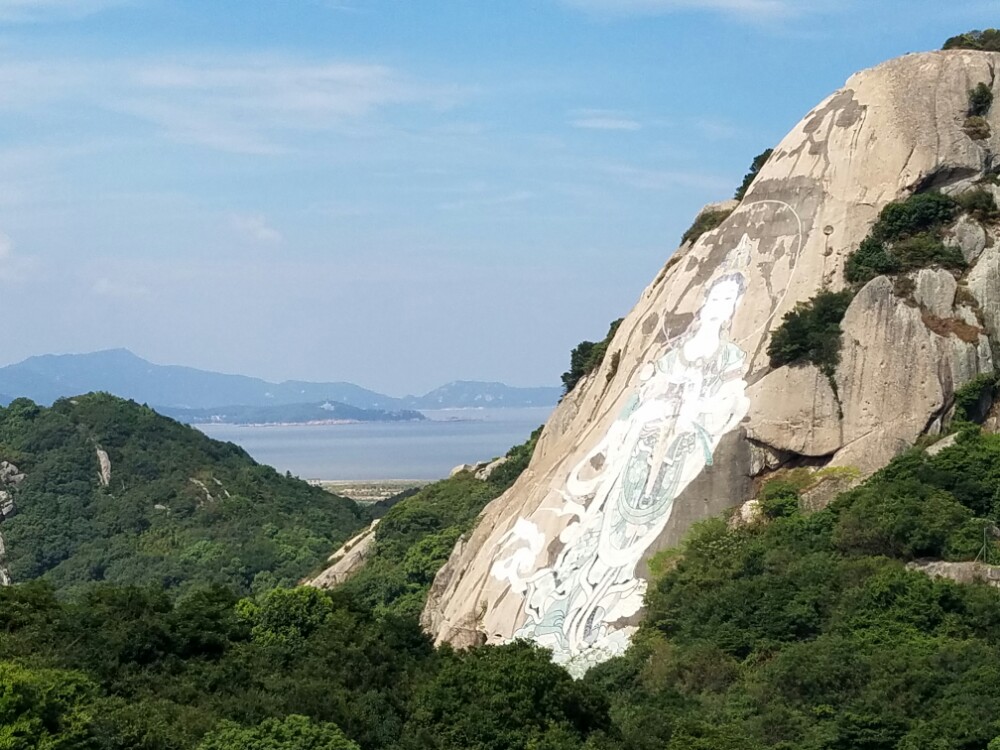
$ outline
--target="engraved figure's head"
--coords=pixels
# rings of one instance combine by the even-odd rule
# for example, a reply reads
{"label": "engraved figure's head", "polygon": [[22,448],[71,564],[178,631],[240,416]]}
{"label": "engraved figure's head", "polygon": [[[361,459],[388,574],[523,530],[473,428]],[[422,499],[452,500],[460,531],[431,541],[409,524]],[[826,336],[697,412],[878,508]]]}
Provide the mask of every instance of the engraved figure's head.
{"label": "engraved figure's head", "polygon": [[717,329],[729,322],[733,316],[739,302],[746,290],[746,279],[741,273],[733,272],[719,277],[711,284],[706,293],[704,302],[698,314],[699,322]]}

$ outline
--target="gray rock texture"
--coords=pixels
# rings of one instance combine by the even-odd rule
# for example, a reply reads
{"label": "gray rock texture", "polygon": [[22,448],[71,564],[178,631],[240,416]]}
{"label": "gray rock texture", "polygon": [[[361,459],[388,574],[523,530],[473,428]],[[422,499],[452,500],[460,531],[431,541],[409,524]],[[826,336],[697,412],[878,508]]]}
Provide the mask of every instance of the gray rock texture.
{"label": "gray rock texture", "polygon": [[104,449],[97,447],[96,451],[99,467],[99,478],[100,484],[104,487],[108,487],[111,479],[111,463],[108,454]]}
{"label": "gray rock texture", "polygon": [[[575,673],[624,650],[639,618],[650,556],[680,541],[693,522],[749,501],[764,475],[789,462],[854,468],[860,478],[884,465],[923,434],[938,432],[947,420],[956,388],[994,366],[992,347],[1000,331],[1000,250],[991,229],[963,220],[948,237],[974,265],[962,280],[942,269],[913,273],[907,290],[885,276],[873,279],[857,294],[846,313],[840,363],[830,378],[811,365],[771,368],[766,350],[772,332],[794,306],[821,291],[842,289],[844,264],[887,203],[932,187],[960,193],[986,174],[1000,145],[1000,106],[989,114],[993,137],[974,142],[962,131],[970,87],[993,80],[1000,54],[952,51],[905,56],[860,73],[811,111],[780,143],[735,211],[719,226],[674,253],[619,327],[603,364],[565,397],[545,427],[529,467],[511,489],[487,506],[474,529],[456,548],[435,580],[421,622],[437,641],[463,645],[527,638],[552,649],[555,659]],[[822,493],[812,500],[817,507],[830,499]]]}
{"label": "gray rock texture", "polygon": [[980,562],[948,562],[934,560],[936,561],[915,561],[906,565],[908,569],[921,572],[933,578],[943,578],[964,584],[983,583],[993,587],[1000,587],[1000,566],[990,565]]}

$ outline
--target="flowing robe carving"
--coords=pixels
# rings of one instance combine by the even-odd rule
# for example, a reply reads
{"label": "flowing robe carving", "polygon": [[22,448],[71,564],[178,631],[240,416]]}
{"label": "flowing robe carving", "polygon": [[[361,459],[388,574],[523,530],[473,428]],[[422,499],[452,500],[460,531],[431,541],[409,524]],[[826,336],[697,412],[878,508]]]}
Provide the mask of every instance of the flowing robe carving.
{"label": "flowing robe carving", "polygon": [[731,317],[746,285],[740,273],[719,278],[710,288],[698,320],[661,356],[645,365],[639,375],[640,383],[603,439],[571,472],[566,482],[562,508],[536,510],[570,516],[573,520],[559,536],[563,545],[552,564],[535,570],[533,562],[541,547],[541,533],[532,521],[521,519],[499,544],[510,553],[492,566],[493,577],[510,581],[512,588],[524,596],[524,622],[514,634],[551,648],[555,659],[576,674],[625,650],[634,628],[628,621],[641,608],[647,583],[635,574],[642,556],[667,525],[675,499],[711,461],[721,436],[735,427],[748,411],[743,377],[747,354],[719,333]]}

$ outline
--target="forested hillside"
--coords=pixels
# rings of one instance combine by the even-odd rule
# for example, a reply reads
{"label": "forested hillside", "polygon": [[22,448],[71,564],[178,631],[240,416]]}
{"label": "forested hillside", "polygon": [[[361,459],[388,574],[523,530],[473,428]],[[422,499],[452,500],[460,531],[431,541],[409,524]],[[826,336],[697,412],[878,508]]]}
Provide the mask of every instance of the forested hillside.
{"label": "forested hillside", "polygon": [[1000,438],[966,425],[955,444],[932,456],[916,448],[818,513],[803,512],[796,497],[802,475],[785,475],[763,489],[761,519],[743,527],[712,519],[697,526],[681,549],[660,556],[648,600],[649,613],[632,650],[574,681],[541,650],[523,643],[458,652],[432,649],[404,599],[375,613],[363,592],[347,587],[329,593],[311,589],[277,590],[242,600],[220,588],[199,588],[174,601],[158,589],[98,587],[62,602],[44,581],[0,590],[0,746],[15,748],[274,748],[367,748],[497,750],[506,748],[644,750],[986,750],[1000,743],[1000,595],[996,588],[934,580],[905,564],[926,557],[962,560],[981,554],[994,555],[999,512]]}
{"label": "forested hillside", "polygon": [[469,472],[463,472],[430,485],[386,511],[376,531],[373,551],[363,568],[342,585],[342,589],[363,606],[379,616],[390,613],[415,619],[420,613],[435,575],[448,558],[460,536],[471,529],[483,508],[507,489],[528,465],[541,432],[539,426],[525,443],[511,448],[505,456],[506,461],[495,468],[484,481]]}
{"label": "forested hillside", "polygon": [[[13,496],[17,513],[0,523],[10,575],[16,583],[43,578],[64,592],[98,582],[156,585],[173,594],[189,589],[193,583],[223,585],[242,593],[293,584],[321,563],[330,552],[362,524],[361,512],[352,501],[340,498],[256,463],[242,448],[210,439],[200,432],[161,416],[148,408],[100,393],[58,401],[48,409],[21,398],[0,411],[0,460],[15,466],[25,479],[4,489]],[[107,454],[106,472],[102,478],[100,452]]]}

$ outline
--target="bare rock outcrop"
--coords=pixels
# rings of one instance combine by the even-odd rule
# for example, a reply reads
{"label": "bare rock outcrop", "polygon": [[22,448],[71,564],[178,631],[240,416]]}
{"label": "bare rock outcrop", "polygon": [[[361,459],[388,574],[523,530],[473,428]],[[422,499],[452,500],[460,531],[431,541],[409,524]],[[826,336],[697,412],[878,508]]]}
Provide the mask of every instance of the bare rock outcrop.
{"label": "bare rock outcrop", "polygon": [[99,466],[99,473],[98,478],[101,486],[108,487],[111,479],[111,464],[108,452],[98,446],[95,450]]}
{"label": "bare rock outcrop", "polygon": [[991,565],[981,562],[950,562],[935,560],[919,560],[907,564],[907,569],[921,572],[933,578],[943,578],[964,584],[984,583],[993,587],[1000,587],[1000,566]]}
{"label": "bare rock outcrop", "polygon": [[[18,512],[14,497],[16,487],[22,483],[26,477],[17,466],[8,461],[0,461],[0,524],[7,519],[13,517]],[[0,586],[8,586],[13,583],[6,562],[6,544],[1,532],[0,534]]]}
{"label": "bare rock outcrop", "polygon": [[19,485],[25,478],[25,474],[15,465],[7,461],[0,461],[0,484],[15,486]]}
{"label": "bare rock outcrop", "polygon": [[350,539],[340,548],[330,556],[327,567],[314,578],[304,581],[304,585],[325,589],[332,588],[346,581],[363,566],[372,553],[376,537],[374,532],[379,522],[376,518],[369,527]]}
{"label": "bare rock outcrop", "polygon": [[9,586],[13,583],[6,562],[6,546],[2,534],[0,534],[0,586]]}
{"label": "bare rock outcrop", "polygon": [[843,88],[819,104],[780,142],[736,209],[717,227],[677,250],[619,327],[604,362],[561,402],[544,429],[529,467],[511,489],[485,508],[475,529],[457,545],[430,592],[421,623],[436,639],[461,645],[526,638],[552,649],[555,659],[577,674],[625,649],[641,615],[649,555],[678,543],[694,522],[752,499],[756,476],[794,460],[856,469],[859,478],[883,465],[922,434],[938,432],[947,419],[956,388],[994,367],[992,347],[1000,330],[1000,250],[991,229],[964,223],[954,226],[950,238],[975,265],[963,281],[936,269],[911,275],[905,289],[884,276],[872,280],[854,298],[845,316],[840,363],[829,376],[812,366],[771,368],[766,346],[785,313],[822,290],[840,290],[847,256],[860,245],[885,204],[932,187],[954,192],[968,189],[991,170],[1000,142],[1000,106],[989,115],[992,137],[974,141],[962,130],[970,87],[993,80],[1000,54],[951,51],[906,56],[853,76]]}

